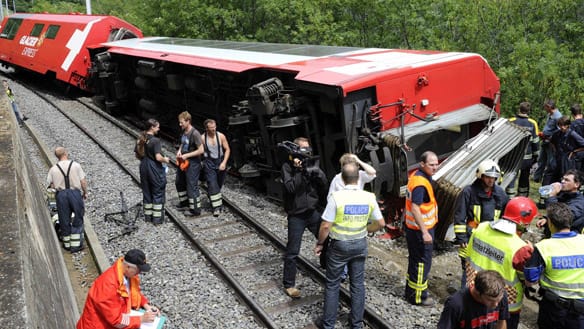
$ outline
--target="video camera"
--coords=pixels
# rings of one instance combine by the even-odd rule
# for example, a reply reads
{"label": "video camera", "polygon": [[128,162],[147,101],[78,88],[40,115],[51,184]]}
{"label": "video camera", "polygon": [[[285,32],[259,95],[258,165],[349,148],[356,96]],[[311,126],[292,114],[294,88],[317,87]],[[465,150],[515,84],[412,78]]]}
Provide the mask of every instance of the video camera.
{"label": "video camera", "polygon": [[290,141],[284,141],[277,144],[278,148],[285,150],[288,155],[288,160],[293,160],[295,157],[301,161],[301,166],[307,173],[311,174],[316,172],[319,168],[319,156],[312,156],[312,147],[301,147],[297,144]]}

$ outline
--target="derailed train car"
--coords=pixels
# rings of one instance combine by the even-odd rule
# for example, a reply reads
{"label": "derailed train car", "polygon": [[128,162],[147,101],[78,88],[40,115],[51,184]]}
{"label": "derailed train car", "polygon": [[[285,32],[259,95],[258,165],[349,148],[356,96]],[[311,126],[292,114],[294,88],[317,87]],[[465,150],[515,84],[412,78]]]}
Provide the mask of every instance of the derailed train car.
{"label": "derailed train car", "polygon": [[[343,153],[352,152],[371,162],[379,172],[371,188],[383,202],[388,219],[398,221],[403,207],[403,195],[409,171],[414,167],[422,151],[433,150],[443,160],[460,148],[498,115],[499,80],[484,59],[478,54],[463,53],[240,42],[151,37],[108,42],[92,49],[92,78],[98,101],[112,113],[137,115],[142,118],[155,117],[170,130],[177,129],[176,119],[179,112],[186,110],[192,114],[194,125],[201,124],[205,118],[214,118],[229,137],[233,152],[233,167],[241,176],[264,184],[269,197],[281,199],[281,184],[279,178],[281,159],[278,143],[300,136],[309,137],[321,167],[330,178],[339,170],[338,160]],[[525,147],[520,136],[504,153],[488,153],[497,159],[512,159],[501,162],[504,171],[509,174],[516,169]]]}
{"label": "derailed train car", "polygon": [[0,65],[6,68],[22,69],[38,73],[50,79],[56,79],[81,89],[88,90],[86,80],[91,63],[88,47],[104,42],[130,38],[143,37],[139,29],[124,21],[112,16],[107,16],[72,14],[65,15],[53,14],[19,13],[4,18],[1,24],[0,41]]}

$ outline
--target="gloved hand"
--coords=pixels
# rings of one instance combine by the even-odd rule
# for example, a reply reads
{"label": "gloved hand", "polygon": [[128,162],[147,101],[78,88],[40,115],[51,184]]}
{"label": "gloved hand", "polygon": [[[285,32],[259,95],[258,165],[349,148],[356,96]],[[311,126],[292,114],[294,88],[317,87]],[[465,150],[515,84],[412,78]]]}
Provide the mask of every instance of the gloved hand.
{"label": "gloved hand", "polygon": [[530,171],[530,175],[533,176],[533,175],[537,170],[539,166],[540,165],[536,162],[531,166]]}
{"label": "gloved hand", "polygon": [[541,289],[539,284],[534,284],[534,285],[526,287],[525,290],[525,294],[526,298],[533,300],[537,302],[541,301],[543,298],[543,292]]}

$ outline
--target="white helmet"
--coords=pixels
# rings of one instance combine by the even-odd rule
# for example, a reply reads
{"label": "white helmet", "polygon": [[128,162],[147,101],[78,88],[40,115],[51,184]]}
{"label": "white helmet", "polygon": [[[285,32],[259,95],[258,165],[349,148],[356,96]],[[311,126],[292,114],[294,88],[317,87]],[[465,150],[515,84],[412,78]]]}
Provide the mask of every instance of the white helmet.
{"label": "white helmet", "polygon": [[499,178],[501,174],[500,169],[498,165],[495,161],[488,159],[483,161],[479,164],[479,165],[476,171],[476,177],[480,179],[482,175],[486,175],[486,176],[495,178]]}

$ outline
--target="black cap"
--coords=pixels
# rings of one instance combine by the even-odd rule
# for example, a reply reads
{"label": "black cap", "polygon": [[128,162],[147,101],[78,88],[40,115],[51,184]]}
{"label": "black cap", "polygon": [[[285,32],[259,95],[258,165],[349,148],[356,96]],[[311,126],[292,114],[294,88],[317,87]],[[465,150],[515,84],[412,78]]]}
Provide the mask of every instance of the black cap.
{"label": "black cap", "polygon": [[151,267],[146,261],[146,257],[144,253],[140,250],[138,249],[133,249],[128,251],[124,257],[124,261],[131,264],[135,265],[139,268],[141,272],[148,272],[151,268]]}

